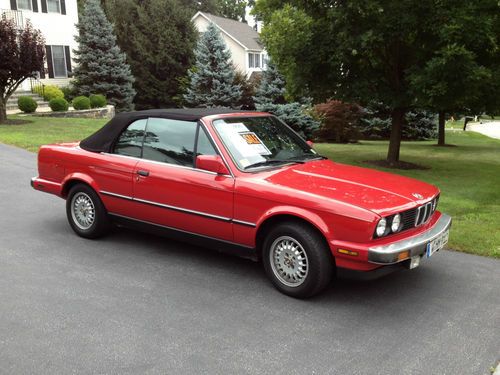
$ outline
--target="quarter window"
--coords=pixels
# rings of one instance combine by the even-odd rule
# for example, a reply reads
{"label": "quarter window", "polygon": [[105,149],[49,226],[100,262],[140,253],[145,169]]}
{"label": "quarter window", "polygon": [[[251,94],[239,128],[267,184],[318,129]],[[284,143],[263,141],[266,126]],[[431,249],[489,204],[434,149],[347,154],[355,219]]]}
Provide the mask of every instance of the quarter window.
{"label": "quarter window", "polygon": [[137,120],[128,126],[126,130],[122,133],[119,139],[114,148],[114,153],[122,155],[136,157],[140,158],[142,155],[142,145],[144,137],[147,119],[141,119]]}
{"label": "quarter window", "polygon": [[142,158],[166,163],[179,165],[193,167],[194,163],[194,148],[197,124],[196,122],[190,122],[175,120],[156,118],[150,118],[147,124],[146,133],[144,139],[143,154]]}

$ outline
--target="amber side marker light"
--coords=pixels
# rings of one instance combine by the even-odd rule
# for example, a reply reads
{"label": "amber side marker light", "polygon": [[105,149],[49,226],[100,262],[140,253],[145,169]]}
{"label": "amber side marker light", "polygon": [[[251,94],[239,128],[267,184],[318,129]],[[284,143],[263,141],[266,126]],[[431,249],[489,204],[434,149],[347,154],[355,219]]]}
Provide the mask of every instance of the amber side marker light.
{"label": "amber side marker light", "polygon": [[338,252],[342,254],[353,256],[358,256],[358,252],[352,251],[345,249],[338,249]]}
{"label": "amber side marker light", "polygon": [[398,254],[398,261],[400,261],[408,259],[410,256],[410,252],[408,251],[404,251]]}

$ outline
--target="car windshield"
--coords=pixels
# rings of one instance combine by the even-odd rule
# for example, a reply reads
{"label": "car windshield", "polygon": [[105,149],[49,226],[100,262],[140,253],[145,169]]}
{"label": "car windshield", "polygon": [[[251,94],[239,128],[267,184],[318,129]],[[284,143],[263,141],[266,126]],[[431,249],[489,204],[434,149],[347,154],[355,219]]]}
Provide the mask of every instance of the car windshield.
{"label": "car windshield", "polygon": [[215,120],[213,124],[219,135],[238,167],[243,170],[249,170],[255,168],[282,165],[290,163],[301,163],[311,160],[321,158],[307,143],[287,126],[275,117],[271,116],[251,117],[229,118]]}

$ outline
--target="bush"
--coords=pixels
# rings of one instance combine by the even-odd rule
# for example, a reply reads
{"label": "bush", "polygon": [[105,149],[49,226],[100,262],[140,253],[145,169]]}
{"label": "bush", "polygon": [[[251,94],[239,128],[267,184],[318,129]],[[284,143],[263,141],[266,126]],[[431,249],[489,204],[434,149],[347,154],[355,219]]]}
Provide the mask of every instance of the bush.
{"label": "bush", "polygon": [[[379,103],[372,103],[365,109],[365,114],[360,122],[360,131],[364,139],[389,139],[391,130],[391,122],[390,110],[386,107]],[[428,111],[422,110],[414,110],[406,113],[403,124],[402,133],[402,138],[406,140],[418,140],[435,139],[437,136],[437,126],[436,115]]]}
{"label": "bush", "polygon": [[49,101],[56,98],[64,98],[64,94],[62,90],[58,87],[53,85],[45,85],[43,89],[43,93],[41,87],[34,88],[34,92],[35,92],[41,96],[42,96],[45,101]]}
{"label": "bush", "polygon": [[315,110],[321,120],[321,125],[319,129],[316,133],[316,137],[323,141],[331,141],[339,143],[346,143],[353,140],[358,140],[361,136],[359,128],[359,121],[363,114],[363,108],[357,104],[347,103],[337,100],[329,100],[328,102],[316,105]]}
{"label": "bush", "polygon": [[107,105],[107,101],[105,96],[100,94],[95,94],[97,95],[90,95],[89,99],[91,108],[101,108],[106,106]]}
{"label": "bush", "polygon": [[66,87],[62,87],[61,90],[63,93],[64,94],[64,98],[69,102],[70,102],[77,96],[75,88],[72,86],[64,86]]}
{"label": "bush", "polygon": [[37,103],[32,97],[28,96],[22,96],[18,98],[18,108],[22,111],[26,113],[32,113],[36,111],[38,105]]}
{"label": "bush", "polygon": [[50,99],[49,105],[52,110],[52,111],[57,112],[67,111],[69,107],[69,103],[63,98],[55,98],[51,100]]}
{"label": "bush", "polygon": [[90,109],[90,100],[88,97],[84,96],[79,96],[75,98],[74,98],[72,102],[73,108],[76,110],[83,110]]}

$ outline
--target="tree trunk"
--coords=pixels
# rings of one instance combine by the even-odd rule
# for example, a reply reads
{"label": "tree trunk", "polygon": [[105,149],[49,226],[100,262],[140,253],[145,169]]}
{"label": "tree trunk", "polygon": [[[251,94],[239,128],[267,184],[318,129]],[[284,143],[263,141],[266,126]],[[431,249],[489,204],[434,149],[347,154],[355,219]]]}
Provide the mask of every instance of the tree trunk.
{"label": "tree trunk", "polygon": [[387,157],[387,162],[391,165],[395,165],[399,161],[401,140],[402,134],[402,126],[404,117],[406,110],[402,108],[396,108],[392,110],[391,118],[392,116],[392,121],[390,139],[389,147]]}
{"label": "tree trunk", "polygon": [[6,121],[7,119],[6,108],[7,104],[7,100],[3,99],[5,98],[0,98],[0,123],[2,123]]}
{"label": "tree trunk", "polygon": [[445,144],[445,112],[441,110],[438,114],[439,117],[438,122],[438,146],[444,146]]}

